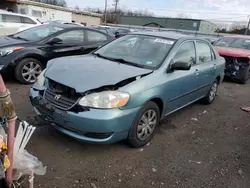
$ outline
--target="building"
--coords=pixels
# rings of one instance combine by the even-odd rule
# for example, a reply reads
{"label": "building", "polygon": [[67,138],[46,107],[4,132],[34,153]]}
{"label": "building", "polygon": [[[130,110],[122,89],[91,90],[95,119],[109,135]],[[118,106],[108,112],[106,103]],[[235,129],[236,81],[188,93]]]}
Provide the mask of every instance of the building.
{"label": "building", "polygon": [[67,22],[72,22],[81,23],[85,25],[98,25],[101,23],[101,19],[102,15],[100,14],[92,13],[84,11],[80,11],[68,8],[51,5],[46,4],[32,1],[20,0],[0,0],[4,2],[2,3],[1,1],[0,5],[0,9],[3,9],[18,13],[24,14],[38,18],[41,22],[43,22],[51,20],[59,20]]}
{"label": "building", "polygon": [[209,21],[203,20],[192,19],[174,18],[169,18],[149,17],[144,17],[126,16],[120,16],[119,21],[120,24],[125,25],[132,25],[141,26],[167,28],[183,30],[188,30],[207,33],[212,33],[214,32],[216,28],[216,24],[213,23]]}

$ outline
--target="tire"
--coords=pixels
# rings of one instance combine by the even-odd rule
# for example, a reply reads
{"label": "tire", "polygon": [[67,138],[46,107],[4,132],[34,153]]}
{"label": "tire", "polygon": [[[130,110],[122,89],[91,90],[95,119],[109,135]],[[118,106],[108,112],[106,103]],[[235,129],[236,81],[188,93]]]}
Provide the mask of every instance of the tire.
{"label": "tire", "polygon": [[[43,64],[39,61],[37,59],[31,58],[27,58],[23,59],[19,62],[18,63],[15,68],[15,76],[16,80],[20,82],[22,84],[33,84],[36,80],[37,76],[42,72],[43,68]],[[34,71],[27,74],[27,72],[32,70],[32,66]],[[24,74],[26,73],[27,75]],[[34,69],[35,68],[37,69]],[[32,77],[29,77],[30,76]]]}
{"label": "tire", "polygon": [[217,93],[218,87],[218,80],[216,80],[212,85],[206,97],[203,98],[202,102],[205,104],[211,104],[215,99]]}
{"label": "tire", "polygon": [[241,79],[239,79],[239,82],[242,84],[246,84],[249,78],[250,74],[250,66],[249,66],[245,68],[243,75]]}
{"label": "tire", "polygon": [[[129,143],[132,147],[137,148],[141,147],[147,144],[152,138],[155,132],[155,130],[159,123],[160,119],[160,112],[159,108],[157,104],[153,102],[148,102],[139,112],[136,117],[130,130],[128,140]],[[151,124],[151,125],[146,122],[143,123],[142,117],[144,119],[143,117],[146,117],[146,121],[149,121],[148,117],[149,117],[149,114],[151,114],[150,116],[153,117],[153,114],[155,118],[152,119]],[[145,132],[149,133],[146,136]],[[141,124],[140,128],[139,125],[139,124]]]}

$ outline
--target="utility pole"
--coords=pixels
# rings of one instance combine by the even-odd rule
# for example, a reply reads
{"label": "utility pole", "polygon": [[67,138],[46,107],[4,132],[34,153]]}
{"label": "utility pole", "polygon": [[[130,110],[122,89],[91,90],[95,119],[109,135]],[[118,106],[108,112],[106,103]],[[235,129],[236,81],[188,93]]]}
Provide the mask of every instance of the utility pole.
{"label": "utility pole", "polygon": [[104,18],[104,23],[106,27],[107,24],[107,0],[105,0],[105,5]]}
{"label": "utility pole", "polygon": [[114,13],[115,17],[115,24],[117,24],[117,9],[119,1],[120,0],[114,0],[115,4],[115,9]]}
{"label": "utility pole", "polygon": [[245,33],[245,35],[247,35],[249,30],[250,24],[250,14],[249,17],[248,15],[249,19]]}

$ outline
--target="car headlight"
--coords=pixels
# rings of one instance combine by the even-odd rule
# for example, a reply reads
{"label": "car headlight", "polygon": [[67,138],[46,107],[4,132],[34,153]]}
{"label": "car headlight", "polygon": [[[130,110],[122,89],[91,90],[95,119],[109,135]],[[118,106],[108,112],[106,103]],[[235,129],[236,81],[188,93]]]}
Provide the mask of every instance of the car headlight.
{"label": "car headlight", "polygon": [[44,74],[46,69],[44,69],[37,78],[36,84],[40,85],[38,86],[43,86],[45,82],[45,78]]}
{"label": "car headlight", "polygon": [[25,47],[10,47],[8,48],[1,48],[0,51],[0,57],[6,56],[16,51],[18,51],[24,48]]}
{"label": "car headlight", "polygon": [[81,106],[97,108],[115,108],[124,106],[128,101],[129,99],[129,94],[127,93],[116,91],[102,91],[104,92],[92,93],[88,95],[87,95],[80,100],[79,103]]}

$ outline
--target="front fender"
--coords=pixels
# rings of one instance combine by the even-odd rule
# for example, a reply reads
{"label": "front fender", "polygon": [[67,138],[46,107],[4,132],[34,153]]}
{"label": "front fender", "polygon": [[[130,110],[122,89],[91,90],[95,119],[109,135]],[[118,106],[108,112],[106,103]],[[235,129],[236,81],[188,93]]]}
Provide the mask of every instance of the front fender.
{"label": "front fender", "polygon": [[165,105],[163,97],[161,93],[161,91],[159,87],[155,87],[144,91],[143,92],[133,93],[128,102],[125,106],[121,107],[121,110],[129,109],[132,108],[141,107],[145,105],[145,104],[153,99],[158,98],[162,100],[163,104],[163,109],[165,109]]}

